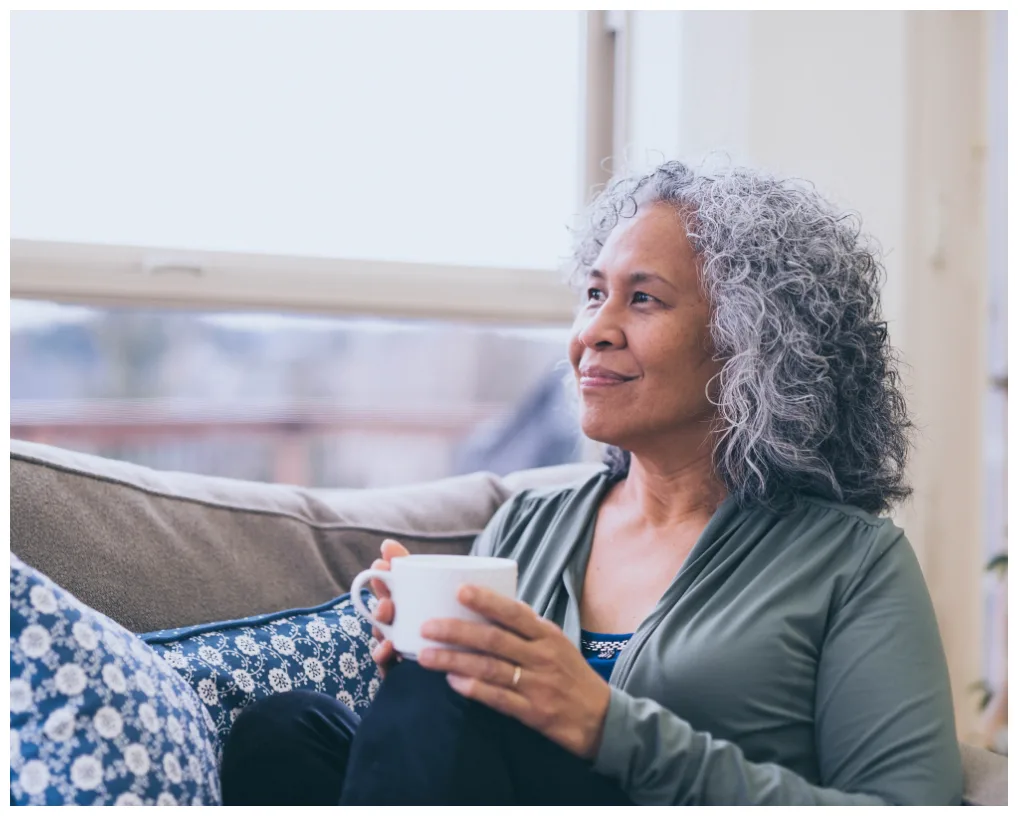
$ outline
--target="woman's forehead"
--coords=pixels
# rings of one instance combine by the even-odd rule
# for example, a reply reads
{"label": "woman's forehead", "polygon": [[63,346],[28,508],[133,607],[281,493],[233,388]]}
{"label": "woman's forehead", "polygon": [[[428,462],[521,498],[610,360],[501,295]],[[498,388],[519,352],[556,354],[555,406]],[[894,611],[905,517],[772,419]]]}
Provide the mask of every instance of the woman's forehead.
{"label": "woman's forehead", "polygon": [[660,277],[679,288],[698,284],[696,255],[688,239],[682,215],[672,206],[662,202],[642,206],[632,218],[622,218],[608,236],[602,249],[591,268],[609,280],[618,275],[630,278],[635,272]]}

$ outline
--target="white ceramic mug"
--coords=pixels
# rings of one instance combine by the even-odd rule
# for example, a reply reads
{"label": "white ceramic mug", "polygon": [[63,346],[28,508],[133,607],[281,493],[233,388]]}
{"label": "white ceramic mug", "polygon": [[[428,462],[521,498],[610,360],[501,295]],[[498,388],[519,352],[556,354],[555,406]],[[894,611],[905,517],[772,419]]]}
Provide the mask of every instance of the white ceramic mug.
{"label": "white ceramic mug", "polygon": [[[485,618],[460,604],[456,597],[459,588],[465,584],[485,587],[511,598],[515,598],[517,579],[517,563],[511,559],[474,556],[444,555],[411,555],[392,559],[389,571],[369,569],[358,574],[351,584],[350,595],[355,608],[384,634],[402,656],[414,659],[425,646],[454,647],[425,639],[420,634],[421,627],[428,620],[438,618],[453,618],[484,623]],[[389,625],[378,622],[365,606],[361,597],[362,588],[371,579],[381,580],[388,587],[396,610],[394,622]]]}

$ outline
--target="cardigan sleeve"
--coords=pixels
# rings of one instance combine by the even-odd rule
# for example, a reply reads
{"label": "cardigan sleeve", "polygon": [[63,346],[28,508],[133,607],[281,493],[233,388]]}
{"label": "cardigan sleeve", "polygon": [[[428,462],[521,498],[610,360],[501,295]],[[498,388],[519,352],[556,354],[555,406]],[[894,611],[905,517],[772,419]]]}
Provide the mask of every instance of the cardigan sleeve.
{"label": "cardigan sleeve", "polygon": [[636,698],[613,687],[595,770],[616,780],[637,804],[883,805],[888,804],[957,804],[961,801],[962,775],[946,661],[929,595],[912,548],[900,533],[870,562],[831,617],[819,662],[815,703],[815,732],[821,784],[814,784],[778,764],[750,762],[737,745],[693,729],[686,721],[650,699]]}

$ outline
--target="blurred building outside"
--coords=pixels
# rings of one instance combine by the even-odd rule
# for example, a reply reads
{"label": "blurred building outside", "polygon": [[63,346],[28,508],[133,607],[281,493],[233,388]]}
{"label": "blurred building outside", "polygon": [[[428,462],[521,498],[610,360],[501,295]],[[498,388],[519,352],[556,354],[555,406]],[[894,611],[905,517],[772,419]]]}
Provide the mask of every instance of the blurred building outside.
{"label": "blurred building outside", "polygon": [[[522,468],[576,461],[583,455],[576,415],[568,400],[563,367],[567,332],[563,329],[506,329],[414,321],[288,318],[244,317],[132,309],[66,309],[65,322],[53,324],[62,311],[30,301],[12,301],[11,436],[170,470],[319,487],[383,487],[481,470],[503,474]],[[49,324],[25,326],[31,313],[49,313]]]}

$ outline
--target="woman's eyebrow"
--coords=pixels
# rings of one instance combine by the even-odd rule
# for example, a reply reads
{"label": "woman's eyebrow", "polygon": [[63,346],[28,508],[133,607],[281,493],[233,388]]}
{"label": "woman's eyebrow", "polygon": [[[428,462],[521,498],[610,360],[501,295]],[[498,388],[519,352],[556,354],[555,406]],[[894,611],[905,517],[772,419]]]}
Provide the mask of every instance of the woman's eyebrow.
{"label": "woman's eyebrow", "polygon": [[[640,271],[636,271],[628,274],[628,279],[631,286],[650,281],[660,282],[673,289],[676,289],[675,285],[663,277],[655,273]],[[588,280],[605,280],[607,276],[600,270],[595,269],[591,269],[587,276]]]}

